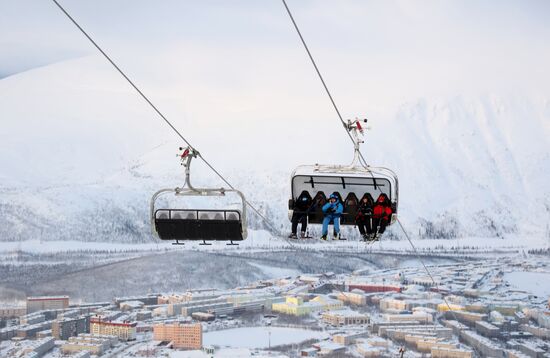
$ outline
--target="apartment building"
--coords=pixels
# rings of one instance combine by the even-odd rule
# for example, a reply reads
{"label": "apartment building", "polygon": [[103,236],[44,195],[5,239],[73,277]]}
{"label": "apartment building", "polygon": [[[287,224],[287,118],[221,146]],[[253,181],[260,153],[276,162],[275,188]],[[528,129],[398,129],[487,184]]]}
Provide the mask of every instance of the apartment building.
{"label": "apartment building", "polygon": [[475,324],[475,328],[477,332],[486,337],[493,338],[499,337],[500,335],[500,328],[488,322],[484,321],[476,321]]}
{"label": "apartment building", "polygon": [[461,311],[455,311],[451,312],[445,312],[446,318],[453,320],[456,319],[463,323],[468,324],[473,326],[476,322],[480,321],[484,321],[487,320],[488,315],[473,312]]}
{"label": "apartment building", "polygon": [[27,310],[27,314],[43,310],[66,309],[69,305],[69,296],[39,296],[37,297],[27,297],[26,306]]}
{"label": "apartment building", "polygon": [[121,340],[125,341],[136,340],[136,330],[137,322],[132,322],[106,321],[99,317],[94,317],[90,319],[90,332],[95,335],[109,335],[118,337]]}
{"label": "apartment building", "polygon": [[33,355],[31,356],[36,358],[41,357],[48,352],[53,349],[55,345],[54,343],[54,339],[50,337],[46,337],[35,341],[30,342],[18,353],[22,356],[26,355],[28,356]]}
{"label": "apartment building", "polygon": [[432,358],[472,358],[473,356],[473,352],[469,350],[465,350],[456,348],[434,347],[431,350],[431,354]]}
{"label": "apartment building", "polygon": [[19,320],[20,325],[31,325],[39,323],[46,321],[46,317],[45,315],[38,312],[28,314],[20,317]]}
{"label": "apartment building", "polygon": [[411,314],[385,314],[382,316],[386,322],[403,322],[412,321],[422,323],[432,323],[433,319],[432,315],[428,313],[420,311],[418,311]]}
{"label": "apartment building", "polygon": [[199,323],[183,324],[185,323],[172,323],[170,324],[157,324],[153,326],[153,339],[157,341],[168,341],[172,342],[174,348],[191,349],[202,349],[202,325]]}
{"label": "apartment building", "polygon": [[0,307],[0,318],[13,318],[22,316],[26,314],[28,310],[24,307],[10,306],[3,306],[5,307]]}
{"label": "apartment building", "polygon": [[88,352],[93,355],[100,356],[113,345],[113,341],[109,338],[104,336],[97,336],[83,335],[76,337],[70,337],[67,343],[66,343],[61,346],[61,350],[63,354],[71,354],[81,352]]}
{"label": "apartment building", "polygon": [[367,304],[367,298],[362,290],[356,290],[353,292],[340,292],[337,297],[337,299],[343,302],[348,303],[355,305],[363,306]]}
{"label": "apartment building", "polygon": [[335,326],[350,325],[358,325],[367,324],[371,321],[368,316],[351,310],[338,310],[336,311],[332,311],[324,312],[322,316],[323,321],[328,324]]}
{"label": "apartment building", "polygon": [[387,356],[387,353],[385,348],[381,347],[372,346],[368,343],[362,343],[357,345],[357,351],[362,357],[369,358],[375,358]]}
{"label": "apartment building", "polygon": [[70,337],[78,335],[82,333],[87,333],[89,326],[89,318],[84,316],[76,318],[61,318],[53,321],[52,326],[52,336],[57,339],[66,340]]}
{"label": "apartment building", "polygon": [[370,283],[346,283],[344,288],[348,291],[352,291],[356,289],[360,290],[366,293],[389,292],[396,292],[400,293],[402,290],[401,286]]}
{"label": "apartment building", "polygon": [[333,335],[332,340],[333,342],[344,346],[348,346],[355,343],[359,340],[366,337],[368,335],[366,331],[357,331],[359,332],[342,333]]}
{"label": "apartment building", "polygon": [[285,302],[281,303],[273,303],[272,307],[272,311],[279,312],[291,315],[300,316],[306,315],[315,312],[333,310],[341,309],[343,307],[343,303],[338,300],[331,299],[325,296],[318,296],[306,302],[301,297],[287,296]]}

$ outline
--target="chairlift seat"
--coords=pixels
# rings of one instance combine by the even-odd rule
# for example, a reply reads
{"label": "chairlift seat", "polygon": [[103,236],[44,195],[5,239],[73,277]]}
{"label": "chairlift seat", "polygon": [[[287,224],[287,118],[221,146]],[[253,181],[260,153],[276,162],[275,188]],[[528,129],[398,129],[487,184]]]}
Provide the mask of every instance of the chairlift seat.
{"label": "chairlift seat", "polygon": [[241,213],[237,210],[198,210],[166,209],[158,209],[155,213],[155,228],[161,240],[196,241],[241,241],[244,239],[243,235]]}

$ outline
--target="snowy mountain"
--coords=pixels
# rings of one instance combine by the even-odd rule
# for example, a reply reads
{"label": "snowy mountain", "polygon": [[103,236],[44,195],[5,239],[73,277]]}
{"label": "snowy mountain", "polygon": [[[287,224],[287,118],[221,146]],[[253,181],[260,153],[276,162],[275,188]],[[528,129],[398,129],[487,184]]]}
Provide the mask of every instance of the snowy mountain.
{"label": "snowy mountain", "polygon": [[[0,80],[0,104],[3,120],[2,133],[0,217],[1,240],[42,239],[77,239],[89,241],[144,241],[150,239],[147,214],[150,195],[162,187],[174,187],[181,184],[184,174],[175,155],[179,143],[155,116],[98,57],[85,57],[31,70]],[[550,141],[550,101],[543,97],[488,94],[473,98],[459,95],[445,98],[424,98],[380,110],[373,121],[373,129],[367,134],[364,152],[372,165],[383,165],[393,168],[400,177],[400,214],[404,224],[414,236],[426,238],[517,236],[545,236],[550,212]],[[289,194],[289,175],[295,165],[311,163],[347,163],[351,158],[351,147],[344,132],[328,114],[324,120],[307,119],[293,121],[291,129],[265,122],[260,130],[250,122],[257,114],[230,113],[224,117],[215,116],[216,109],[207,108],[196,117],[208,118],[208,124],[175,118],[174,122],[202,152],[217,167],[283,230],[287,230],[286,204]],[[220,182],[201,164],[195,163],[194,183],[221,186]],[[154,97],[161,107],[175,113],[178,99],[169,90]],[[262,228],[257,218],[251,216],[251,227]]]}
{"label": "snowy mountain", "polygon": [[[520,10],[500,4],[498,14],[490,7],[435,3],[421,9],[398,2],[379,4],[350,3],[336,8],[329,2],[291,4],[345,118],[368,116],[370,125],[363,151],[370,164],[391,167],[400,179],[400,218],[411,235],[418,238],[481,237],[545,237],[550,235],[550,97],[548,64],[546,12],[530,5]],[[161,187],[175,187],[183,182],[183,172],[175,155],[181,141],[50,3],[33,1],[3,5],[0,14],[0,45],[4,49],[0,64],[0,241],[34,238],[98,241],[150,241],[148,214],[149,197]],[[279,3],[246,2],[230,6],[223,2],[192,6],[184,2],[167,2],[155,7],[105,2],[66,4],[72,13],[196,148],[282,230],[288,230],[287,205],[290,172],[299,164],[346,164],[352,160],[352,149]],[[196,163],[193,172],[195,185],[223,186],[206,167]],[[251,227],[264,227],[252,215]]]}

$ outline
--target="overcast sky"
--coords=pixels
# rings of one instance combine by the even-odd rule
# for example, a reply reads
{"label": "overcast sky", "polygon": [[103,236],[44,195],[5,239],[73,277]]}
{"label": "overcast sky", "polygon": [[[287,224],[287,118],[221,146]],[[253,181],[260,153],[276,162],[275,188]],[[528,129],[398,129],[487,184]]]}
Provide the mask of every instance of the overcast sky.
{"label": "overcast sky", "polygon": [[[306,135],[309,141],[314,139],[305,131],[315,128],[320,138],[342,130],[280,0],[227,1],[59,0],[74,17],[173,121],[189,135],[191,142],[216,154],[220,149],[211,147],[213,141],[225,150],[236,141],[247,141],[246,145],[234,146],[247,155],[252,145],[261,146],[267,139],[276,138],[272,150],[256,147],[259,158],[265,152],[266,163],[277,160],[284,169],[304,161],[346,162],[352,157],[344,133],[337,135],[339,151],[313,147],[304,150],[302,145],[291,146]],[[489,94],[550,96],[550,1],[323,1],[287,0],[345,118],[365,115],[372,119],[375,127],[388,118],[394,118],[396,109],[404,103],[414,104],[419,99],[466,95],[472,97]],[[126,151],[135,156],[138,144],[140,153],[176,136],[168,130],[157,136],[148,126],[164,127],[150,120],[155,116],[50,0],[0,0],[0,78],[37,67],[57,63],[52,69],[16,82],[20,86],[34,86],[32,93],[24,88],[17,94],[12,83],[0,87],[10,96],[0,106],[0,121],[8,120],[13,134],[5,134],[9,142],[34,132],[38,139],[50,127],[52,118],[74,121],[75,131],[91,128],[88,119],[101,118],[120,132],[110,143],[97,128],[99,134],[89,133],[91,143],[101,134],[105,153],[97,167],[105,167],[104,159],[112,153]],[[17,165],[13,153],[24,155],[28,139],[7,148],[4,160]],[[143,117],[143,133],[134,134],[134,143],[124,131]],[[22,118],[36,118],[40,125],[30,126],[17,124]],[[93,91],[94,97],[78,98],[83,88]],[[59,133],[53,131],[51,142],[60,142]],[[63,107],[72,97],[74,108]],[[378,140],[383,133],[373,132],[373,140]],[[287,145],[287,150],[279,152],[279,145]]]}
{"label": "overcast sky", "polygon": [[[492,90],[503,87],[543,88],[549,79],[550,47],[550,2],[546,1],[318,1],[288,0],[289,4],[321,68],[328,78],[362,88],[355,80],[368,81],[370,87],[385,91],[399,91],[394,85],[416,91],[472,88]],[[214,63],[229,63],[244,55],[258,57],[258,65],[278,70],[277,63],[298,56],[297,67],[307,60],[282,5],[279,0],[247,1],[213,1],[59,0],[72,14],[114,56],[123,56],[130,51],[135,57],[152,58],[159,54],[172,53],[174,57],[183,56],[191,60],[202,61],[204,57],[225,56],[217,59]],[[29,67],[65,58],[94,53],[92,48],[49,0],[0,0],[0,75],[5,76]]]}

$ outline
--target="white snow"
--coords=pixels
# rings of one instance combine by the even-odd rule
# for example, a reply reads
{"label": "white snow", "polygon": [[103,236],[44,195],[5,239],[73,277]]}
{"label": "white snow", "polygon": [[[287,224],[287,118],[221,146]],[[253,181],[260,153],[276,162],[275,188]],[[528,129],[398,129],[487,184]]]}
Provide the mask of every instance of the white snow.
{"label": "white snow", "polygon": [[275,327],[253,327],[251,328],[240,328],[204,333],[203,338],[203,342],[204,346],[215,345],[223,347],[242,348],[265,348],[269,347],[270,333],[271,331],[271,347],[282,345],[299,343],[311,339],[323,339],[328,337],[327,333],[302,329]]}
{"label": "white snow", "polygon": [[249,262],[249,264],[260,269],[267,275],[270,277],[276,278],[293,277],[297,276],[301,273],[298,270],[292,269],[281,268],[281,267],[270,266],[259,264],[255,262]]}
{"label": "white snow", "polygon": [[515,271],[513,272],[505,273],[503,279],[509,283],[514,288],[531,293],[539,297],[550,297],[550,272],[541,272],[519,271]]}
{"label": "white snow", "polygon": [[[227,251],[235,250],[240,251],[245,250],[246,252],[287,249],[294,250],[303,250],[307,249],[320,250],[351,250],[357,252],[383,252],[387,250],[412,252],[411,244],[406,240],[383,240],[371,245],[356,241],[346,241],[325,243],[319,240],[311,239],[306,242],[290,242],[270,235],[264,231],[251,230],[247,240],[239,243],[239,246],[229,247],[223,242],[213,242],[211,246],[201,246],[199,242],[189,242],[184,246],[175,246],[168,242],[151,238],[149,243],[86,242],[71,240],[57,240],[49,241],[33,240],[11,241],[0,241],[0,253],[8,253],[18,251],[33,253],[50,253],[72,251],[94,250],[109,251],[143,251],[176,250]],[[473,237],[468,237],[455,240],[413,240],[413,245],[419,250],[446,250],[475,248],[480,252],[484,250],[525,250],[545,245],[545,240],[537,237],[525,238],[521,240]],[[279,277],[294,276],[298,274],[294,270],[260,264],[256,262],[249,262],[264,271],[268,276]],[[403,261],[400,267],[415,267],[420,264],[415,259]]]}
{"label": "white snow", "polygon": [[[550,235],[548,224],[550,213],[550,94],[545,66],[527,68],[526,63],[548,63],[546,52],[539,54],[545,27],[530,28],[537,18],[525,24],[532,33],[516,45],[534,50],[509,52],[480,55],[473,65],[458,55],[417,53],[411,62],[391,51],[380,57],[342,47],[321,37],[326,27],[313,31],[322,21],[307,22],[308,38],[321,36],[314,46],[345,117],[368,116],[373,130],[368,132],[363,152],[371,165],[383,165],[394,169],[400,178],[400,218],[411,236],[427,238],[438,236],[480,237],[480,244],[497,243],[484,237],[506,237],[508,245],[523,246],[527,235],[539,244]],[[129,242],[148,239],[148,200],[158,188],[182,185],[183,171],[174,154],[182,143],[56,9],[38,2],[34,6],[13,5],[0,14],[1,34],[7,38],[9,58],[0,59],[2,66],[9,69],[9,76],[0,80],[0,241],[18,241],[31,239]],[[278,230],[289,231],[286,207],[291,169],[300,164],[351,162],[352,149],[291,30],[275,4],[270,10],[254,7],[244,12],[227,6],[223,11],[209,11],[210,4],[173,11],[173,4],[153,9],[136,6],[123,20],[100,20],[84,5],[75,4],[72,9],[135,81],[200,152],[273,221]],[[339,30],[363,44],[360,33],[374,40],[364,21],[331,22],[330,32]],[[224,184],[199,162],[193,168],[194,183],[219,187]],[[17,66],[18,43],[34,49],[43,36],[54,53],[28,52],[23,66]],[[236,17],[248,29],[225,27],[237,32],[232,36],[210,25]],[[488,44],[463,53],[476,54],[500,43],[476,34],[475,38]],[[421,47],[426,51],[445,45],[454,51],[465,43],[452,37],[455,42],[436,41],[437,46]],[[261,29],[282,42],[260,41],[254,29]],[[161,23],[150,23],[149,11],[164,11]],[[32,31],[32,22],[19,24],[21,12],[38,23],[39,31]],[[509,79],[519,77],[525,90],[510,90]],[[109,26],[133,28],[131,40]],[[399,11],[391,17],[418,21],[406,11]],[[150,36],[150,30],[167,26],[169,34]],[[457,27],[456,10],[441,9]],[[260,221],[250,213],[251,227],[262,228]],[[347,16],[375,12],[351,11]],[[334,10],[349,12],[349,4]],[[196,32],[196,27],[208,29],[207,33]],[[438,25],[438,33],[449,29]],[[413,38],[425,45],[425,38]]]}
{"label": "white snow", "polygon": [[260,358],[266,358],[270,357],[275,358],[287,358],[288,356],[274,352],[250,351],[252,350],[241,348],[227,348],[223,349],[215,350],[213,355],[204,353],[203,351],[169,351],[169,358],[210,358],[214,357],[227,358],[247,358],[251,357]]}

